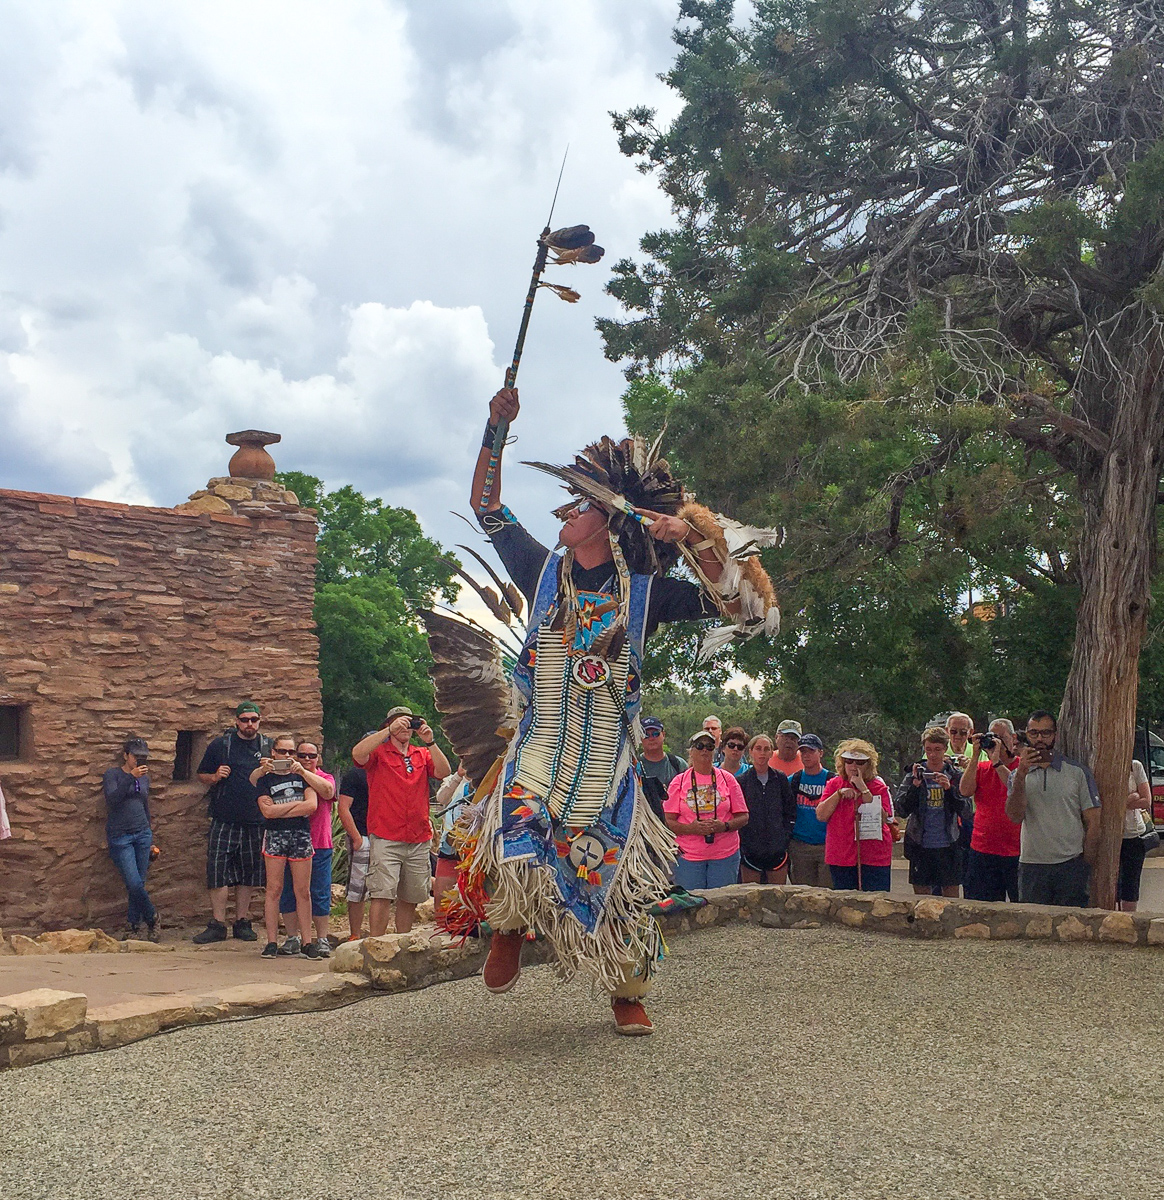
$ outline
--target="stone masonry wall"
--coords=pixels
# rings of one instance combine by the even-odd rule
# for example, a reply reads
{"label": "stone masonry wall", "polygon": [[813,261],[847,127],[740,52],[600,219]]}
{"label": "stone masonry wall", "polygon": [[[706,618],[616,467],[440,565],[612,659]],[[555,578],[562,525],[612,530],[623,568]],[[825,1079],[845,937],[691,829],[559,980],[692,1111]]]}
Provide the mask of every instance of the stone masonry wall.
{"label": "stone masonry wall", "polygon": [[[11,932],[97,925],[116,928],[124,919],[125,891],[105,849],[102,773],[120,762],[120,743],[131,734],[147,738],[151,751],[151,804],[160,856],[150,868],[149,887],[166,923],[205,917],[206,791],[193,774],[208,740],[233,723],[234,705],[251,698],[263,708],[265,733],[288,730],[318,738],[322,719],[316,636],[312,619],[316,523],[312,512],[299,509],[292,494],[258,481],[214,480],[228,494],[173,510],[0,490],[0,706],[23,706],[25,733],[18,760],[0,759],[0,776],[14,837],[0,842],[0,926]],[[191,778],[173,779],[178,731],[193,733]]]}

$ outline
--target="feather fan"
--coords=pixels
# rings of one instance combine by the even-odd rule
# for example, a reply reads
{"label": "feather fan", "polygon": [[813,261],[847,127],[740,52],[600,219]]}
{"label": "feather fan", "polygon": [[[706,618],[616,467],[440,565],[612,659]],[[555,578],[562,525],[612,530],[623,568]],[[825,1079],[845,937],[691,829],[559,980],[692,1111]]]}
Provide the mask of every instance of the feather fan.
{"label": "feather fan", "polygon": [[434,687],[436,709],[442,714],[441,726],[474,788],[479,785],[494,762],[503,753],[512,730],[511,689],[502,662],[498,644],[486,631],[463,620],[430,611],[421,611],[419,615],[424,624],[433,661],[430,672]]}

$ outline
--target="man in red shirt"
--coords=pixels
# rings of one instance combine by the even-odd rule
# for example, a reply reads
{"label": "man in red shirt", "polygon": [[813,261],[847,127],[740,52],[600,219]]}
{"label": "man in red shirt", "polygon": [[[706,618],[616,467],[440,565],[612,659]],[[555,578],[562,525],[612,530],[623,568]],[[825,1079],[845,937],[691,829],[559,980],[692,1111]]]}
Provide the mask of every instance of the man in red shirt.
{"label": "man in red shirt", "polygon": [[[396,901],[395,929],[399,934],[411,930],[417,905],[428,897],[431,872],[429,854],[432,832],[429,815],[429,778],[442,778],[452,772],[446,757],[434,741],[433,731],[422,718],[414,718],[410,709],[401,705],[389,710],[384,726],[357,743],[351,754],[355,763],[366,770],[368,789],[367,825],[370,847],[367,887],[369,902],[369,927],[372,937],[386,933],[390,906]],[[410,745],[414,733],[422,745]]]}
{"label": "man in red shirt", "polygon": [[1018,870],[1021,828],[1007,817],[1005,810],[1008,780],[1017,762],[1017,741],[1012,723],[1004,718],[990,723],[989,734],[995,741],[985,752],[981,744],[984,735],[974,734],[971,738],[972,747],[959,786],[960,793],[975,800],[975,814],[964,881],[965,899],[991,901],[1018,900]]}

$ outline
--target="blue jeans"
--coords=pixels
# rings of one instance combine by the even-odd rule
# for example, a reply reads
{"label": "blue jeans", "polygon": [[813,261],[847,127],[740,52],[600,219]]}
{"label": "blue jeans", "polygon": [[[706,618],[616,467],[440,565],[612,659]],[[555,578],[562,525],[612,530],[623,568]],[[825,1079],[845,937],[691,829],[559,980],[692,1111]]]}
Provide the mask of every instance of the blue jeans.
{"label": "blue jeans", "polygon": [[681,854],[674,866],[674,883],[688,891],[709,889],[732,885],[738,882],[740,859],[739,851],[726,858],[701,861],[686,860]]}
{"label": "blue jeans", "polygon": [[[312,917],[324,917],[330,915],[332,903],[331,894],[333,848],[315,848],[313,853],[310,886]],[[284,883],[280,901],[280,912],[284,914],[296,913],[296,902],[289,868],[284,874]]]}
{"label": "blue jeans", "polygon": [[[868,892],[889,892],[891,888],[891,866],[871,866],[866,864],[861,867],[861,890]],[[833,880],[833,888],[837,890],[858,890],[857,866],[842,866],[830,865],[829,869]]]}
{"label": "blue jeans", "polygon": [[148,869],[152,837],[151,831],[147,829],[140,832],[115,836],[109,839],[108,847],[110,856],[122,877],[128,894],[127,922],[134,927],[144,922],[153,926],[157,917],[157,911],[144,887]]}

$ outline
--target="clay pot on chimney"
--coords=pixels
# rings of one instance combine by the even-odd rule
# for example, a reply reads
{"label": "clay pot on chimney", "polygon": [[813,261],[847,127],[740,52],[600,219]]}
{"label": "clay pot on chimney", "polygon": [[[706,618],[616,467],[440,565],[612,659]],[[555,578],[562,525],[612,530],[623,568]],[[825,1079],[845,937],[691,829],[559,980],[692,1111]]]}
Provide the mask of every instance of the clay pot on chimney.
{"label": "clay pot on chimney", "polygon": [[274,481],[276,463],[264,447],[281,441],[281,434],[255,430],[246,430],[228,434],[225,439],[227,443],[238,447],[228,465],[229,476],[233,478]]}

